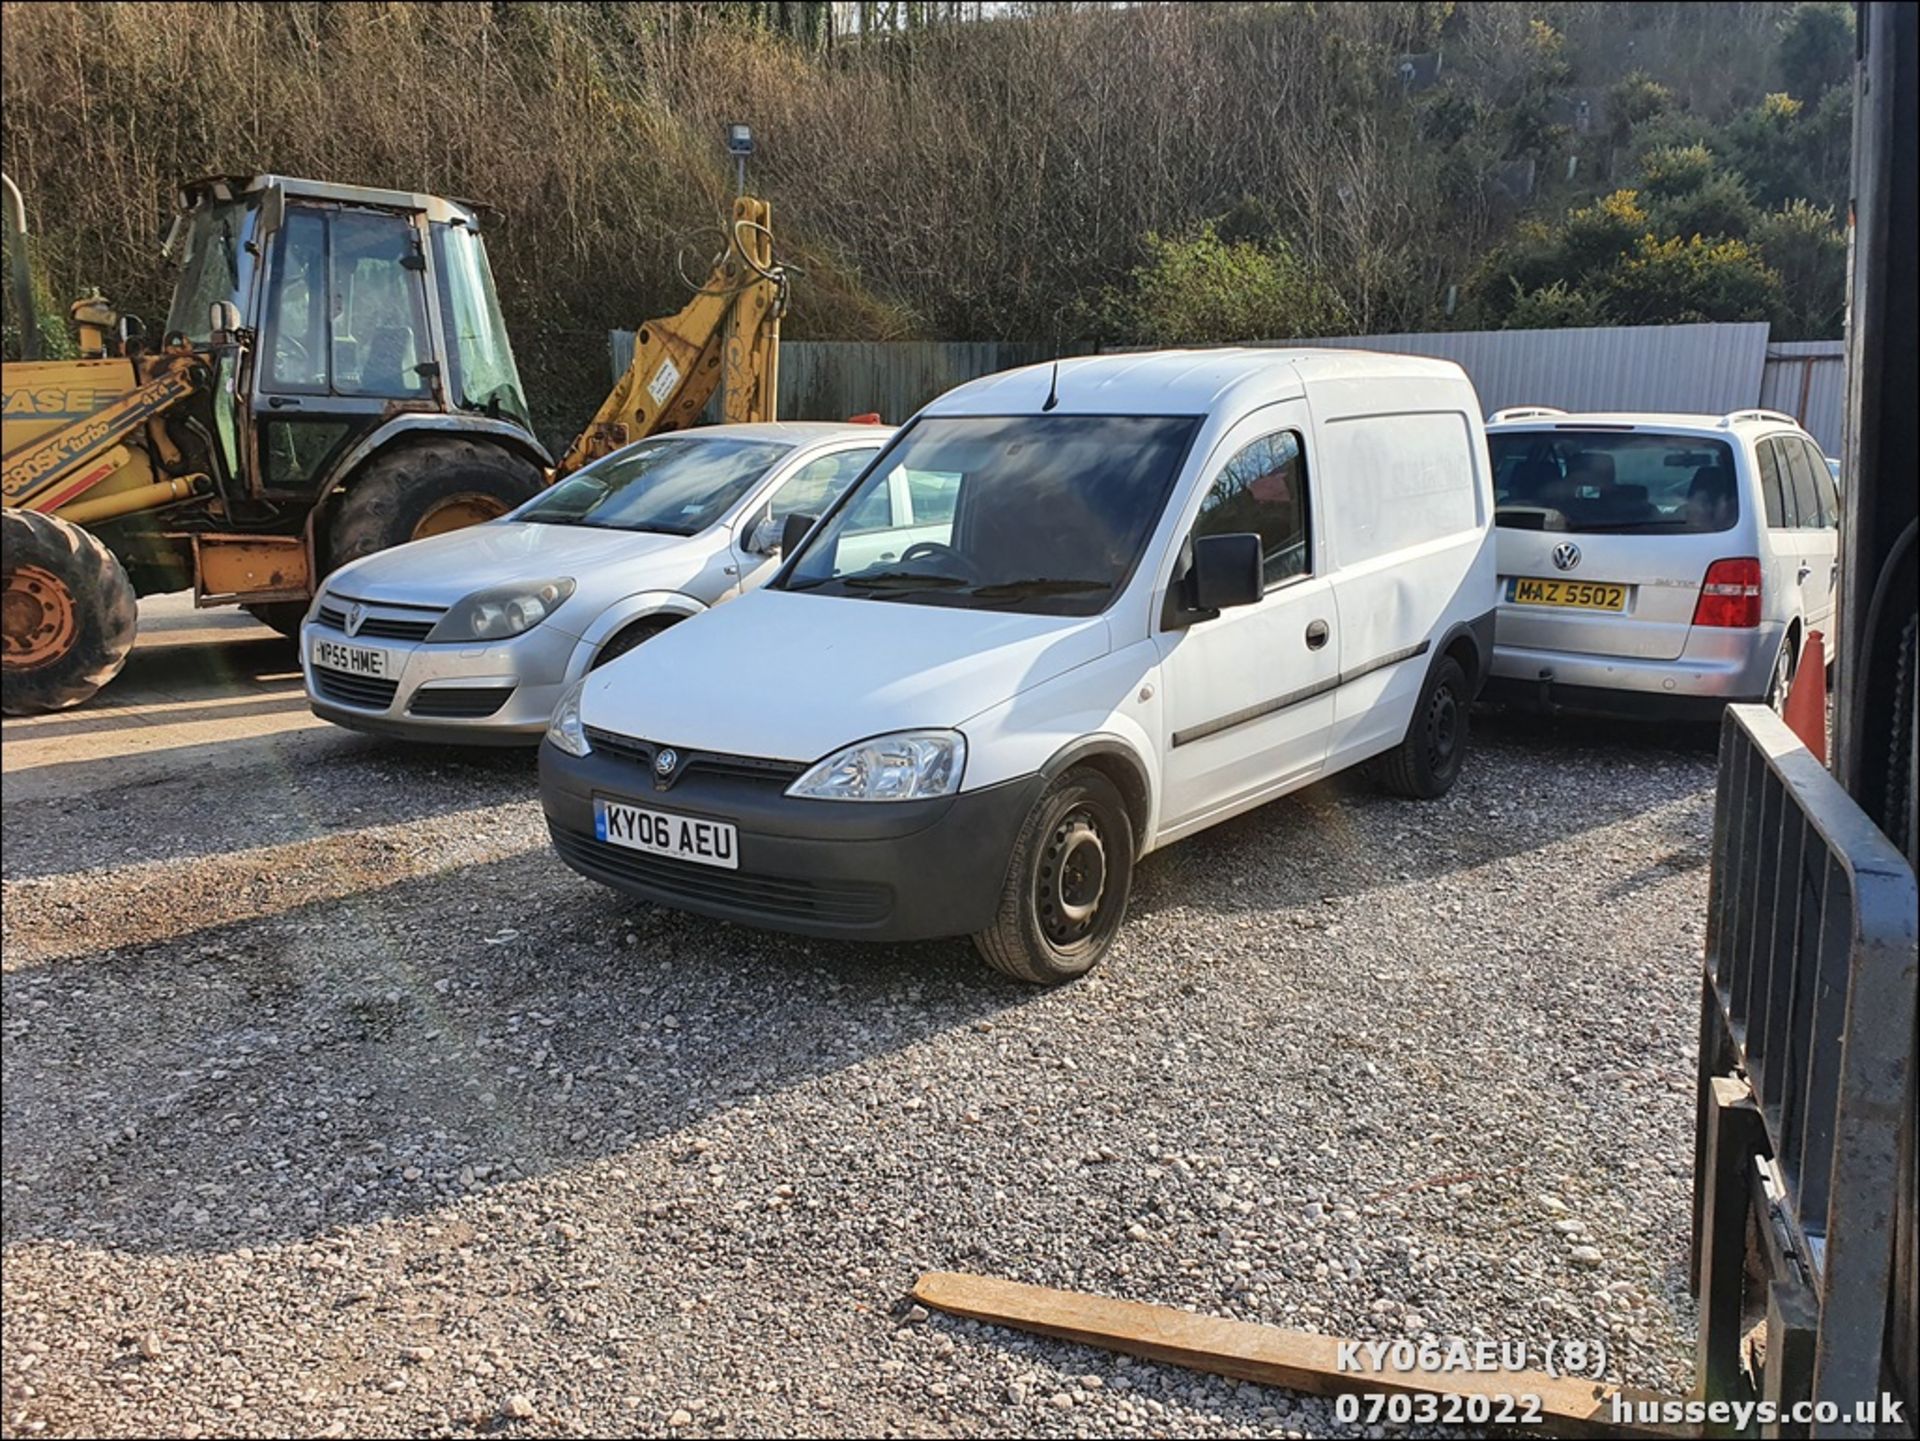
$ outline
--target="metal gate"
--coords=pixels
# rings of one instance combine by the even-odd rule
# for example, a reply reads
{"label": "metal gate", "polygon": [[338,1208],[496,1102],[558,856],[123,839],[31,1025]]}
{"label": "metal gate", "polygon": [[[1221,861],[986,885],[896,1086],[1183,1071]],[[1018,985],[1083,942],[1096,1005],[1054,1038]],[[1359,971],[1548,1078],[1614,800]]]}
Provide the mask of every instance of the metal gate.
{"label": "metal gate", "polygon": [[[1700,1316],[1698,1382],[1707,1398],[1833,1401],[1845,1407],[1880,1396],[1891,1307],[1908,1305],[1893,1281],[1897,1235],[1911,1255],[1912,1191],[1897,1205],[1900,1172],[1911,1168],[1916,996],[1916,890],[1913,870],[1881,831],[1769,709],[1737,705],[1723,720],[1709,900],[1698,1092],[1693,1267]],[[1757,1387],[1743,1362],[1742,1339],[1763,1313],[1766,1341]],[[1818,1427],[1819,1435],[1873,1435],[1874,1425],[1838,1423]]]}

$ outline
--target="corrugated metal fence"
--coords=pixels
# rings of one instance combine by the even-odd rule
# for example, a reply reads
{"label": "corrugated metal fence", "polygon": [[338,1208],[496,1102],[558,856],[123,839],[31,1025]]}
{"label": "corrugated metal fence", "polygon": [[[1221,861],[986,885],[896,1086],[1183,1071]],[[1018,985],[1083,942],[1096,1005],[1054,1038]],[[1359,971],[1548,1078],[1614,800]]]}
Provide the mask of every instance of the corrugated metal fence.
{"label": "corrugated metal fence", "polygon": [[[1677,410],[1717,414],[1762,404],[1800,417],[1830,455],[1838,453],[1845,383],[1841,341],[1771,343],[1765,322],[1555,330],[1412,333],[1257,342],[1272,347],[1307,345],[1413,353],[1452,359],[1467,369],[1487,410],[1533,402],[1575,410]],[[793,419],[839,419],[873,410],[895,424],[952,386],[979,376],[1093,348],[1061,350],[1043,342],[784,342],[781,347],[780,414]],[[615,331],[610,335],[614,376],[623,373],[632,355],[633,331]]]}
{"label": "corrugated metal fence", "polygon": [[1846,389],[1845,344],[1842,340],[1769,343],[1759,404],[1797,416],[1829,456],[1839,457],[1842,440]]}

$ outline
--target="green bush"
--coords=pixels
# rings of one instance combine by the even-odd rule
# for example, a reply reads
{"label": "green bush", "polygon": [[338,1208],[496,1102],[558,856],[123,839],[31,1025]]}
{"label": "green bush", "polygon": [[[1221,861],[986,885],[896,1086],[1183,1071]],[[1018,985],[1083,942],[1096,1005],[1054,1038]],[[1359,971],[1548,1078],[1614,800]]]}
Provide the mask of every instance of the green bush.
{"label": "green bush", "polygon": [[1853,6],[1832,0],[1811,0],[1792,6],[1781,26],[1777,64],[1788,91],[1804,100],[1816,100],[1832,87],[1847,85],[1851,82],[1855,42],[1855,23]]}
{"label": "green bush", "polygon": [[1552,285],[1516,295],[1506,317],[1506,329],[1547,329],[1592,327],[1613,324],[1615,320],[1600,297],[1583,290],[1571,288],[1563,281],[1556,281]]}
{"label": "green bush", "polygon": [[1649,212],[1657,233],[1662,235],[1745,238],[1758,219],[1759,212],[1744,180],[1738,175],[1724,172],[1711,175],[1695,189],[1660,200]]}
{"label": "green bush", "polygon": [[1755,321],[1772,319],[1781,304],[1782,281],[1753,248],[1740,239],[1708,240],[1700,237],[1659,239],[1646,235],[1602,279],[1607,310],[1623,324],[1659,324],[1714,321]]}
{"label": "green bush", "polygon": [[1781,276],[1781,308],[1776,327],[1778,339],[1826,339],[1841,335],[1844,327],[1847,254],[1847,244],[1832,211],[1814,207],[1802,199],[1758,218],[1751,236],[1766,264]]}
{"label": "green bush", "polygon": [[1147,344],[1202,344],[1340,334],[1348,319],[1340,299],[1323,284],[1280,242],[1224,241],[1211,220],[1186,237],[1168,238],[1149,233],[1145,238],[1146,261],[1131,272],[1131,286],[1116,297],[1110,311],[1114,331],[1129,340]]}

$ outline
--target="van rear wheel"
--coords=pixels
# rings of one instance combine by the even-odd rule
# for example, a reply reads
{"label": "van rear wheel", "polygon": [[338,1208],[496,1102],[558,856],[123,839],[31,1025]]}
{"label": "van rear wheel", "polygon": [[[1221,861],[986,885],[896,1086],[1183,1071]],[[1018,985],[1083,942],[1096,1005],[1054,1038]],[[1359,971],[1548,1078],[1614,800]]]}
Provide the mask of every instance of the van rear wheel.
{"label": "van rear wheel", "polygon": [[1070,770],[1041,796],[1016,837],[995,923],[972,937],[977,950],[991,966],[1016,979],[1039,985],[1057,984],[1082,976],[1105,956],[1123,921],[1130,888],[1135,845],[1131,821],[1119,791],[1107,777],[1089,767]]}
{"label": "van rear wheel", "polygon": [[1450,656],[1443,656],[1432,666],[1402,744],[1381,757],[1376,767],[1377,778],[1390,792],[1411,798],[1434,799],[1448,793],[1458,776],[1468,744],[1468,713],[1472,695],[1462,666]]}

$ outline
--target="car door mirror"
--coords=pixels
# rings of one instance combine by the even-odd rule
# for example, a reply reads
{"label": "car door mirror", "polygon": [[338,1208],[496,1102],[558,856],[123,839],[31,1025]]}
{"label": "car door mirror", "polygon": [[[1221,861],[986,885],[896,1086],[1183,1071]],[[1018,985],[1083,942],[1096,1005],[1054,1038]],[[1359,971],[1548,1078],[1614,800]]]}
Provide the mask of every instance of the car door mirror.
{"label": "car door mirror", "polygon": [[795,553],[817,521],[816,516],[795,512],[785,516],[780,535],[780,548],[783,555],[790,557]]}
{"label": "car door mirror", "polygon": [[1257,603],[1264,595],[1262,541],[1255,533],[1235,533],[1197,537],[1193,542],[1191,580],[1194,603],[1201,611],[1214,611]]}
{"label": "car door mirror", "polygon": [[777,552],[782,544],[781,523],[769,513],[761,516],[751,528],[743,547],[748,554],[768,556]]}

